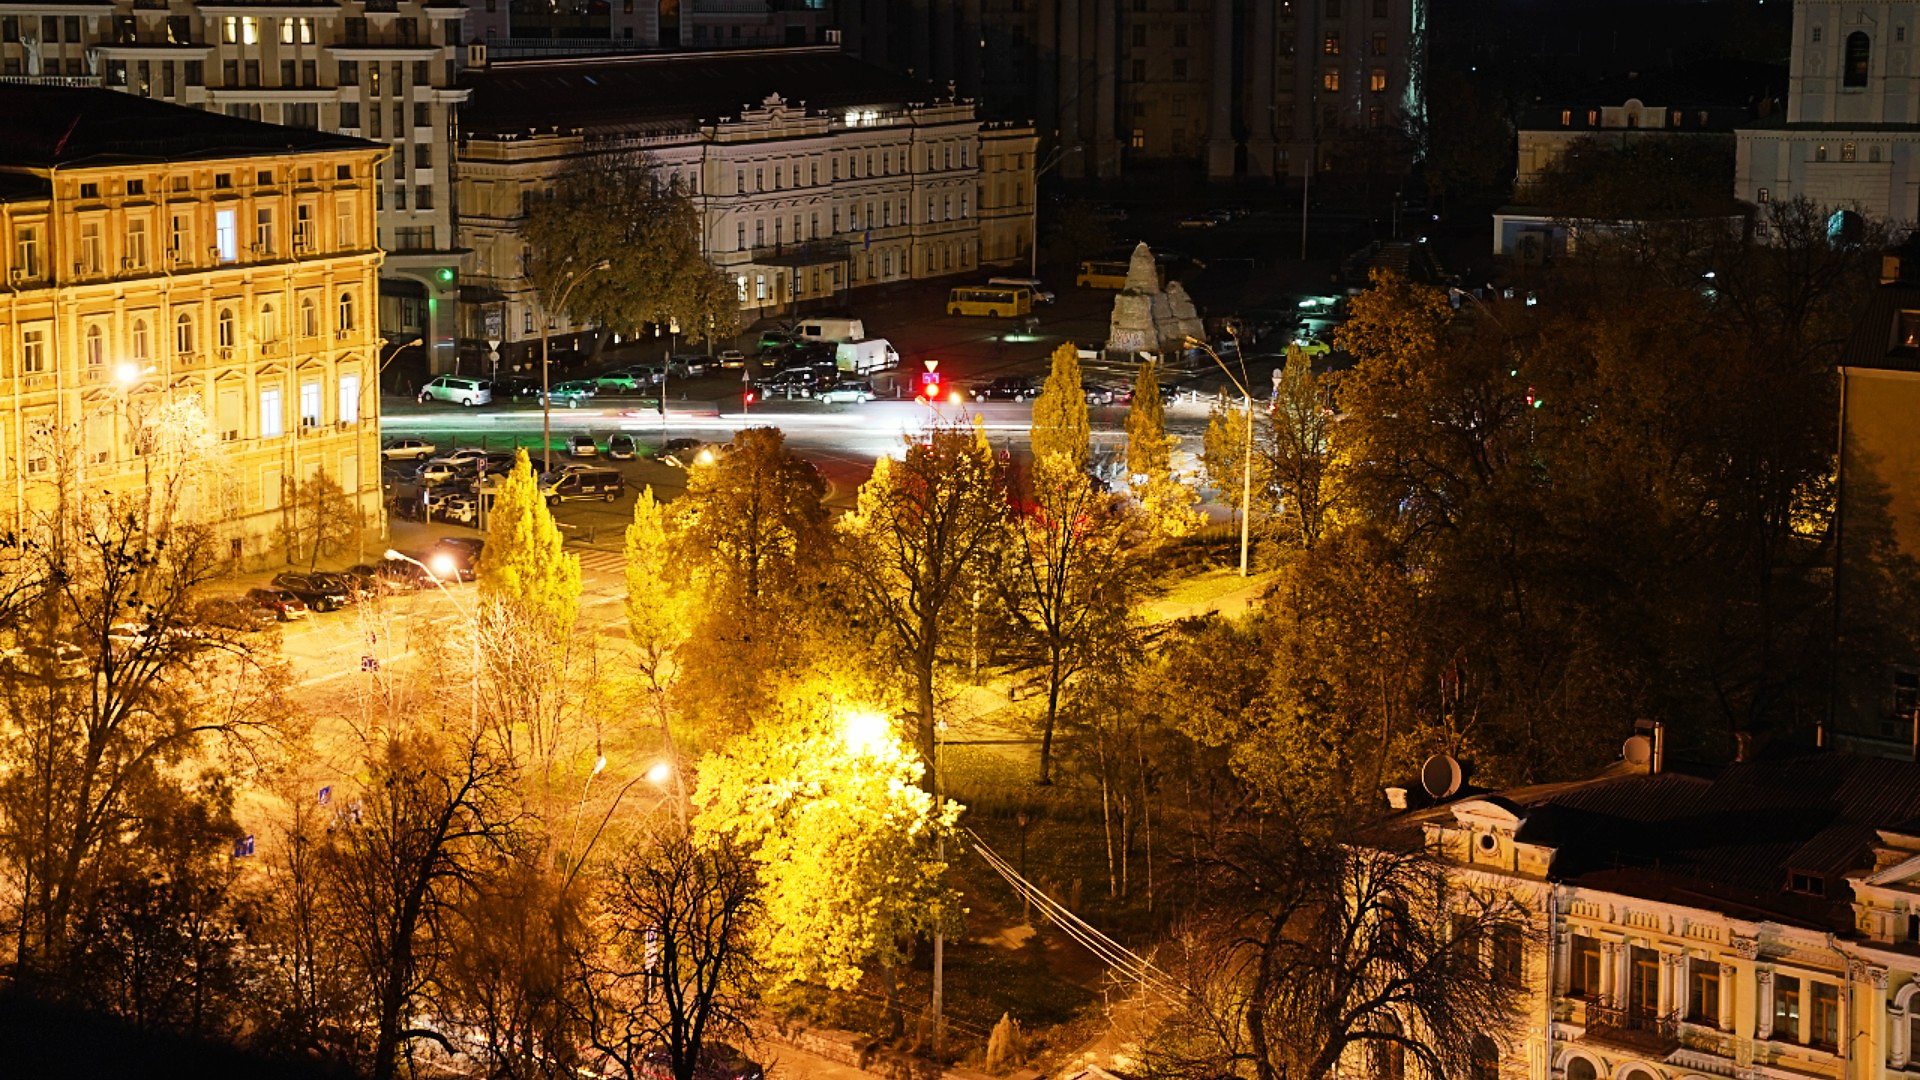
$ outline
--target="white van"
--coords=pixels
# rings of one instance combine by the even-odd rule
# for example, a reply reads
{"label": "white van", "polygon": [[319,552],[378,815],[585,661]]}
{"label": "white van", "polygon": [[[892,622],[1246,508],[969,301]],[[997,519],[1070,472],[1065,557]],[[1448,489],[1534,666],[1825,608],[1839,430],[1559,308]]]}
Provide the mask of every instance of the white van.
{"label": "white van", "polygon": [[836,345],[836,366],[841,370],[863,375],[898,367],[900,362],[899,354],[886,338],[876,338],[862,341],[842,342]]}
{"label": "white van", "polygon": [[430,401],[444,401],[471,407],[490,404],[492,400],[491,382],[486,380],[443,375],[432,380],[423,386],[419,394],[419,402],[424,404]]}
{"label": "white van", "polygon": [[987,284],[994,287],[1025,288],[1030,291],[1033,303],[1052,304],[1056,298],[1054,293],[1046,288],[1040,279],[1025,277],[992,277]]}
{"label": "white van", "polygon": [[857,341],[866,338],[863,322],[857,318],[831,317],[820,317],[799,322],[795,328],[795,336],[802,341],[837,342]]}

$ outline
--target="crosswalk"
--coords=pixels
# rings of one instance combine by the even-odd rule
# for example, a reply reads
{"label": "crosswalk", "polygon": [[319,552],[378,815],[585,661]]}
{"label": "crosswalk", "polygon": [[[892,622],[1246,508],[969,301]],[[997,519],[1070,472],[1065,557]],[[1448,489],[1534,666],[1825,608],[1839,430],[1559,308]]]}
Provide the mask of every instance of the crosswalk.
{"label": "crosswalk", "polygon": [[575,555],[579,558],[584,576],[605,577],[619,577],[624,575],[625,569],[623,552],[574,545],[567,548],[567,552]]}

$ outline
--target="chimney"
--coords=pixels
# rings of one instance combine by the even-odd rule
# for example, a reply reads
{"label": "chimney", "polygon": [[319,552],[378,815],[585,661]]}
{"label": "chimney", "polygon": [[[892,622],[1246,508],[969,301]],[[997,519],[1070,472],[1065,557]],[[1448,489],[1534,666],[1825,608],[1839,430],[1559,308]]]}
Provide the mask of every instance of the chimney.
{"label": "chimney", "polygon": [[1752,751],[1752,736],[1750,732],[1742,731],[1734,733],[1734,762],[1745,762],[1750,758]]}
{"label": "chimney", "polygon": [[1664,770],[1664,724],[1658,721],[1646,720],[1635,721],[1635,735],[1646,740],[1648,748],[1648,770],[1650,775],[1658,775]]}
{"label": "chimney", "polygon": [[1390,786],[1383,789],[1389,808],[1396,811],[1408,809],[1408,788]]}

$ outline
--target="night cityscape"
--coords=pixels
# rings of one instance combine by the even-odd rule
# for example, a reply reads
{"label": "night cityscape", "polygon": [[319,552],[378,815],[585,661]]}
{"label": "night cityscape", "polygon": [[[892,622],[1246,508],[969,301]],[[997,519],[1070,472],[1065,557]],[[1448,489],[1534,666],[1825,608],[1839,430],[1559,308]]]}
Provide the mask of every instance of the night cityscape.
{"label": "night cityscape", "polygon": [[1901,1080],[1920,1072],[1920,0],[0,0],[0,1080]]}

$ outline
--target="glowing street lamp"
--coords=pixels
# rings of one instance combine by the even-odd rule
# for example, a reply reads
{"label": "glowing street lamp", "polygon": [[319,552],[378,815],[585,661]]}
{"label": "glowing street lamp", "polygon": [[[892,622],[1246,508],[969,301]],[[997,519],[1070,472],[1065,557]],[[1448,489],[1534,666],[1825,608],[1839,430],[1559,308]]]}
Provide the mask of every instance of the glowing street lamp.
{"label": "glowing street lamp", "polygon": [[674,768],[670,762],[663,760],[652,765],[645,774],[646,780],[655,786],[664,788],[674,777]]}
{"label": "glowing street lamp", "polygon": [[848,710],[843,713],[841,719],[841,731],[842,739],[850,750],[864,755],[875,756],[881,755],[893,746],[894,740],[891,719],[883,713],[870,710]]}

